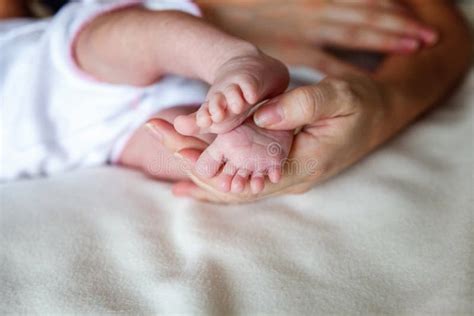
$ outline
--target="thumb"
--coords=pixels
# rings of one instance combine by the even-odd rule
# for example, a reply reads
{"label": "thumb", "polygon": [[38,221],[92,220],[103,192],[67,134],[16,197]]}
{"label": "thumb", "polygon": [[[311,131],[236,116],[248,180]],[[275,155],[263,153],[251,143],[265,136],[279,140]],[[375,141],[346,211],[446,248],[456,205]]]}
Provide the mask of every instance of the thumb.
{"label": "thumb", "polygon": [[152,136],[171,152],[173,153],[178,151],[184,148],[194,148],[198,149],[203,150],[207,148],[208,144],[200,139],[195,137],[182,135],[177,132],[172,124],[162,119],[158,118],[151,118],[145,125],[145,126]]}
{"label": "thumb", "polygon": [[339,112],[335,107],[336,89],[326,79],[315,85],[300,87],[283,94],[271,100],[258,109],[254,115],[254,121],[257,126],[268,129],[283,130],[290,130],[301,127],[305,125],[313,123],[320,119],[331,117]]}

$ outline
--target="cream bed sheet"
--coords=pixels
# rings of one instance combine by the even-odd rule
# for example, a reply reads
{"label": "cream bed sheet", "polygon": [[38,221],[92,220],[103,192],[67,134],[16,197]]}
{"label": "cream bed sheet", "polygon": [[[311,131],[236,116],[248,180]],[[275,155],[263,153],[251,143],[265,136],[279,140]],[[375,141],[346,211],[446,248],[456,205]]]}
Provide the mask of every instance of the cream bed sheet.
{"label": "cream bed sheet", "polygon": [[473,315],[474,311],[473,140],[474,71],[470,73],[461,90],[443,106],[431,112],[397,138],[343,174],[303,195],[280,197],[245,206],[210,205],[172,197],[168,184],[155,182],[131,171],[109,168],[83,170],[45,179],[18,182],[0,186],[0,313],[77,314],[120,312],[131,314],[294,314],[408,314]]}

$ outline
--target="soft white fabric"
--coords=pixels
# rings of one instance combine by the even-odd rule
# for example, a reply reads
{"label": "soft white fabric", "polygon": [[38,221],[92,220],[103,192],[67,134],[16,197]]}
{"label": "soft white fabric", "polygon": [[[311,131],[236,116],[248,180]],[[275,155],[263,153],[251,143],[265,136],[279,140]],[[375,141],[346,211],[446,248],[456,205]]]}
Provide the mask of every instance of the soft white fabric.
{"label": "soft white fabric", "polygon": [[200,82],[169,76],[155,85],[145,88],[114,85],[99,82],[81,72],[76,66],[72,57],[71,46],[78,31],[97,15],[128,5],[143,2],[153,9],[175,9],[198,15],[200,10],[191,2],[186,0],[158,0],[150,1],[123,0],[119,1],[90,1],[86,4],[79,2],[70,3],[53,18],[45,21],[25,20],[1,21],[0,29],[0,182],[24,176],[34,176],[50,174],[85,166],[105,164],[109,159],[113,160],[133,131],[159,110],[176,105],[201,103],[204,99],[207,87]]}
{"label": "soft white fabric", "polygon": [[423,117],[394,140],[341,175],[303,195],[281,197],[245,206],[210,205],[172,197],[168,184],[152,181],[138,173],[112,168],[87,169],[46,179],[19,182],[1,186],[0,239],[0,313],[75,314],[103,314],[107,312],[123,312],[127,314],[185,314],[254,315],[258,313],[296,315],[390,314],[395,315],[473,315],[474,279],[473,176],[474,72],[454,98]]}

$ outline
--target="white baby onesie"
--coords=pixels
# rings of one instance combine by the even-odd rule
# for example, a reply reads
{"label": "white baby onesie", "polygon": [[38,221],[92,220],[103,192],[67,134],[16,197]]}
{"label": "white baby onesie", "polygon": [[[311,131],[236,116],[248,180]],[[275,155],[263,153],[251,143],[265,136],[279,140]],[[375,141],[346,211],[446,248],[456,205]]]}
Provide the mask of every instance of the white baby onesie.
{"label": "white baby onesie", "polygon": [[[115,162],[132,133],[152,116],[162,109],[179,105],[199,104],[204,101],[208,86],[201,82],[176,76],[168,76],[151,86],[143,88],[124,85],[113,85],[98,81],[81,71],[76,65],[72,56],[72,46],[76,35],[87,23],[100,14],[129,5],[141,3],[154,10],[179,10],[200,16],[199,8],[189,0],[111,1],[85,0],[68,4],[52,19],[42,20],[21,19],[0,22],[0,182],[25,177],[32,177],[51,174],[77,168]],[[321,74],[305,68],[294,68],[290,70],[294,86],[314,82],[322,78]]]}
{"label": "white baby onesie", "polygon": [[[123,85],[113,85],[97,81],[84,73],[75,65],[71,52],[71,46],[78,31],[89,21],[100,14],[142,1],[86,1],[67,4],[53,19],[41,20],[14,20],[0,22],[0,181],[51,174],[84,166],[100,165],[116,159],[127,140],[136,129],[154,114],[164,108],[180,105],[202,103],[208,87],[200,82],[174,76],[170,76],[149,87],[142,88]],[[199,16],[199,9],[192,2],[184,0],[149,0],[152,8],[158,10],[171,9],[184,11]]]}

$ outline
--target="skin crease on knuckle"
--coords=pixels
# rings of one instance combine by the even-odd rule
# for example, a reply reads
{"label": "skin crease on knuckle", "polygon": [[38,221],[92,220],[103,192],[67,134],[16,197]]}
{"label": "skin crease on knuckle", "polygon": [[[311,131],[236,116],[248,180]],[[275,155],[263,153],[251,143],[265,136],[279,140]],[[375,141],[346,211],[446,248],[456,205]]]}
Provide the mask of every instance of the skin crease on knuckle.
{"label": "skin crease on knuckle", "polygon": [[318,104],[312,89],[308,87],[303,87],[298,90],[298,94],[295,98],[296,100],[295,104],[292,108],[297,110],[299,113],[295,113],[295,117],[306,118],[307,121],[313,121],[316,115],[316,108],[317,104]]}
{"label": "skin crease on knuckle", "polygon": [[354,90],[350,82],[341,79],[335,78],[329,78],[327,82],[330,87],[334,90],[335,95],[338,100],[342,100],[341,104],[348,105],[352,105],[356,104],[359,99]]}

